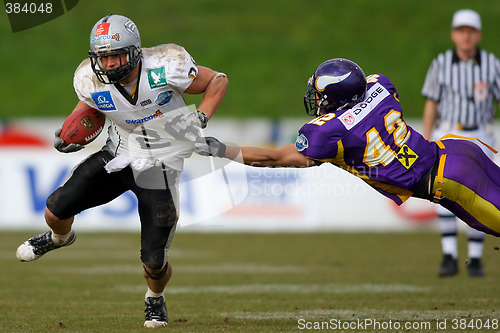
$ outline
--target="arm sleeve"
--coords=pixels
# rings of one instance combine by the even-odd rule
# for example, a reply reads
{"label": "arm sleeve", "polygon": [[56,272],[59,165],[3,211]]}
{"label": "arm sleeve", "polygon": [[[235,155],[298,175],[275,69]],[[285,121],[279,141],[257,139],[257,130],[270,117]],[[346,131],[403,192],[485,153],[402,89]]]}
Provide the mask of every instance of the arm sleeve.
{"label": "arm sleeve", "polygon": [[438,59],[434,59],[427,72],[423,87],[421,92],[424,97],[438,102],[440,101],[441,88],[438,82]]}
{"label": "arm sleeve", "polygon": [[97,106],[93,100],[91,96],[91,92],[95,90],[95,86],[94,82],[92,78],[93,73],[91,68],[89,59],[85,59],[79,66],[76,70],[74,75],[73,84],[75,92],[80,100],[90,106],[97,109]]}
{"label": "arm sleeve", "polygon": [[321,161],[333,159],[337,154],[337,144],[331,137],[322,131],[311,127],[316,125],[307,124],[300,129],[296,144],[297,150],[307,157],[313,160],[321,160]]}
{"label": "arm sleeve", "polygon": [[492,91],[497,102],[500,103],[500,62],[498,58],[494,57],[493,63],[494,69],[492,72],[494,76]]}
{"label": "arm sleeve", "polygon": [[183,92],[189,87],[196,77],[198,73],[198,68],[194,60],[191,56],[183,47],[176,45],[171,45],[174,52],[171,53],[175,55],[169,58],[168,63],[166,67],[166,75],[168,84],[178,88],[180,92]]}

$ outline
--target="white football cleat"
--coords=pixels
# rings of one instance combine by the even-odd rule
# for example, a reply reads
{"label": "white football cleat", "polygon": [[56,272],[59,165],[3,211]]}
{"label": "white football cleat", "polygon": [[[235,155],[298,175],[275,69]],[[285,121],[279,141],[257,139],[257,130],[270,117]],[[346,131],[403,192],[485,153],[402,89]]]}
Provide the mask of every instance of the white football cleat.
{"label": "white football cleat", "polygon": [[60,245],[55,244],[52,239],[52,231],[48,231],[46,232],[32,237],[19,246],[16,252],[16,257],[21,261],[26,262],[33,261],[39,258],[46,253],[52,250],[71,245],[75,241],[76,237],[76,233],[73,231],[69,239],[64,243]]}

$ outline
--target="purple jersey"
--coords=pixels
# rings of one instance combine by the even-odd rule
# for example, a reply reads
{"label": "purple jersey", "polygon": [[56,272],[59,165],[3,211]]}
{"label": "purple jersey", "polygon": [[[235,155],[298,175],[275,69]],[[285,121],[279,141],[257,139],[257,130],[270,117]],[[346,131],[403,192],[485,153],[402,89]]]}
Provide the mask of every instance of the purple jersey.
{"label": "purple jersey", "polygon": [[409,198],[416,189],[419,182],[435,163],[437,158],[437,146],[435,142],[428,141],[404,122],[397,92],[393,84],[385,75],[375,74],[367,78],[368,85],[365,100],[350,109],[341,110],[321,116],[304,125],[299,131],[299,135],[295,144],[298,151],[307,157],[320,162],[329,162],[342,168],[361,178],[378,191],[391,199],[399,205]]}

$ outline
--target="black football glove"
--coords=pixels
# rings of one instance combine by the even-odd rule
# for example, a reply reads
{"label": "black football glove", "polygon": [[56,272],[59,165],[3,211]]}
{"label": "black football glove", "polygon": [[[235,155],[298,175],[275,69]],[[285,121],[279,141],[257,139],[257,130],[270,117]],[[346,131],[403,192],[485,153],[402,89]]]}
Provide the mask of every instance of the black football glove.
{"label": "black football glove", "polygon": [[[205,137],[205,143],[198,145],[198,149],[197,153],[200,155],[205,156],[211,156],[223,158],[225,157],[226,149],[226,145],[214,137]],[[197,146],[196,143],[195,146]]]}
{"label": "black football glove", "polygon": [[54,148],[63,153],[69,153],[78,151],[84,148],[84,146],[79,144],[71,143],[68,145],[66,147],[64,142],[60,137],[61,129],[57,129],[54,134],[55,134],[54,141]]}

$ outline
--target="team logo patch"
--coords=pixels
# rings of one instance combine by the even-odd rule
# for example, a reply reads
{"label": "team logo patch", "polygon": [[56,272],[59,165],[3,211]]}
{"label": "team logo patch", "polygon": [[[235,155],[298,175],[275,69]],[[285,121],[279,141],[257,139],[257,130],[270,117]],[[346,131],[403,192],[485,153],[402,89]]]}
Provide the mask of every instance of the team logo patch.
{"label": "team logo patch", "polygon": [[414,163],[418,158],[418,156],[412,149],[405,144],[397,154],[397,158],[402,165],[406,167],[405,168],[409,169]]}
{"label": "team logo patch", "polygon": [[188,76],[189,78],[194,80],[196,78],[197,74],[197,72],[195,68],[193,67],[191,67],[189,71]]}
{"label": "team logo patch", "polygon": [[300,152],[308,148],[308,140],[305,136],[304,134],[300,134],[297,138],[295,144],[296,149]]}
{"label": "team logo patch", "polygon": [[167,91],[159,93],[155,102],[157,105],[162,106],[168,104],[171,100],[174,92],[170,90],[168,91]]}
{"label": "team logo patch", "polygon": [[160,68],[151,69],[147,71],[148,77],[148,81],[151,89],[162,87],[167,85],[167,82],[165,73],[165,69],[164,67],[160,67]]}
{"label": "team logo patch", "polygon": [[94,101],[98,109],[104,111],[116,110],[116,107],[111,97],[111,95],[109,91],[103,91],[105,92],[92,93],[92,98]]}

